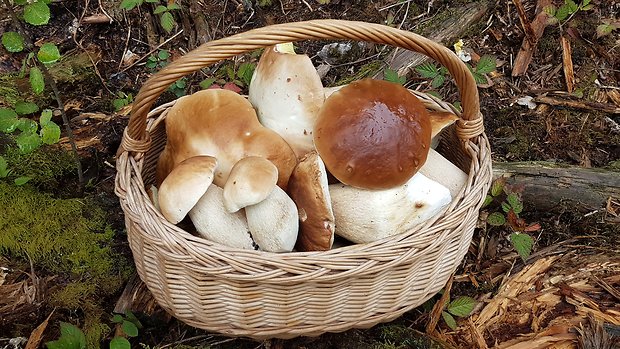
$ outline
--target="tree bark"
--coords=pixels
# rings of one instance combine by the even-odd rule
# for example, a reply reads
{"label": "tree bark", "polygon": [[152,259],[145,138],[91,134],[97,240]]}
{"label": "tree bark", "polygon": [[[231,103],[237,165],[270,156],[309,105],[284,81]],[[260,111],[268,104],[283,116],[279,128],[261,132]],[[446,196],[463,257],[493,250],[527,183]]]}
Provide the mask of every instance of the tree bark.
{"label": "tree bark", "polygon": [[552,210],[565,201],[576,203],[575,208],[583,213],[605,207],[609,197],[620,198],[620,172],[596,168],[582,168],[574,166],[567,166],[550,162],[509,162],[507,163],[493,163],[493,172],[494,178],[504,176],[508,178],[507,183],[524,185],[523,199],[529,209],[539,211]]}

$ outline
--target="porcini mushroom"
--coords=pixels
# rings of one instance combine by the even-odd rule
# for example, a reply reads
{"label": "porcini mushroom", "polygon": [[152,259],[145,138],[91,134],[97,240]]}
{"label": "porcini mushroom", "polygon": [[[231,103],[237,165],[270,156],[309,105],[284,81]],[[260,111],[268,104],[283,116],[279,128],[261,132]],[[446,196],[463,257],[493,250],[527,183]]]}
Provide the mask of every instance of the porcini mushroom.
{"label": "porcini mushroom", "polygon": [[342,183],[363,189],[386,189],[403,185],[416,173],[426,160],[431,139],[431,123],[425,107],[417,98],[401,85],[381,80],[365,79],[350,84],[333,93],[325,102],[319,111],[314,130],[314,143],[328,170]]}
{"label": "porcini mushroom", "polygon": [[315,150],[302,157],[290,177],[288,192],[295,203],[299,213],[299,223],[300,227],[296,245],[297,251],[316,251],[329,250],[332,246],[334,239],[335,221],[328,185],[327,173],[323,162]]}
{"label": "porcini mushroom", "polygon": [[329,186],[336,225],[336,234],[356,243],[365,243],[375,241],[390,236],[402,233],[412,228],[417,224],[433,217],[452,201],[449,190],[440,184],[427,178],[418,172],[405,184],[394,188],[382,190],[372,190],[356,188],[342,184],[333,184]]}
{"label": "porcini mushroom", "polygon": [[187,158],[199,155],[209,155],[217,158],[218,164],[213,181],[216,185],[223,187],[234,164],[240,159],[250,156],[259,156],[271,161],[278,169],[278,185],[285,189],[291,173],[297,162],[294,152],[282,137],[275,132],[261,125],[252,106],[245,98],[234,92],[222,89],[200,91],[188,96],[181,97],[169,110],[165,120],[167,139],[166,145],[158,161],[156,172],[157,183],[161,183],[175,166]]}
{"label": "porcini mushroom", "polygon": [[245,207],[245,211],[249,229],[254,240],[261,250],[272,252],[290,252],[294,247],[297,238],[299,225],[298,218],[298,212],[294,202],[282,189],[276,186],[266,199],[256,204]]}
{"label": "porcini mushroom", "polygon": [[243,210],[232,213],[227,212],[224,207],[223,200],[223,189],[213,184],[209,186],[206,192],[189,212],[189,215],[198,233],[203,237],[211,241],[235,248],[246,249],[255,249],[254,243],[250,234],[250,230]]}
{"label": "porcini mushroom", "polygon": [[459,168],[433,149],[430,149],[426,163],[420,168],[419,172],[428,178],[435,181],[448,188],[452,197],[455,198],[468,180],[468,175]]}
{"label": "porcini mushroom", "polygon": [[256,204],[266,199],[276,185],[278,177],[278,171],[274,164],[264,158],[252,156],[244,158],[238,161],[233,167],[223,189],[223,199],[225,209],[231,213],[247,206]]}
{"label": "porcini mushroom", "polygon": [[277,132],[291,145],[298,158],[314,149],[312,134],[315,120],[319,109],[324,101],[324,94],[321,80],[309,57],[303,54],[295,54],[292,43],[283,43],[265,49],[254,72],[249,88],[249,100],[256,109],[261,124]]}
{"label": "porcini mushroom", "polygon": [[164,217],[170,222],[174,224],[179,223],[196,204],[205,193],[213,180],[215,171],[218,164],[216,158],[209,156],[195,156],[186,159],[173,169],[160,186],[158,192],[158,201],[160,210]]}

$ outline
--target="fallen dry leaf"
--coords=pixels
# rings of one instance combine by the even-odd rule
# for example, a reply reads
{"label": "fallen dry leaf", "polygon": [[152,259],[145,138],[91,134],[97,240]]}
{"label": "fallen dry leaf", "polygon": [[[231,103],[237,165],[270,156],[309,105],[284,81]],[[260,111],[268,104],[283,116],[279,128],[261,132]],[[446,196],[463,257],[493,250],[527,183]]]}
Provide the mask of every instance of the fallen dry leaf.
{"label": "fallen dry leaf", "polygon": [[30,336],[26,345],[25,349],[34,349],[38,348],[40,343],[41,343],[42,337],[43,334],[48,324],[49,320],[55,311],[55,308],[42,323],[33,330]]}

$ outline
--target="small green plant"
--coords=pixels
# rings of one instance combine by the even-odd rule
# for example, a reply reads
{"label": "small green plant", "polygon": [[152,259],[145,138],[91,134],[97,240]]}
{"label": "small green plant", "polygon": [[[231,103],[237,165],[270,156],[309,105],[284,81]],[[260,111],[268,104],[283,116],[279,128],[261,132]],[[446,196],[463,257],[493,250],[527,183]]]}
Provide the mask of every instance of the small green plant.
{"label": "small green plant", "polygon": [[170,55],[169,51],[165,50],[159,50],[157,54],[158,55],[153,55],[153,54],[148,57],[145,66],[152,71],[154,71],[160,69],[164,67],[169,63]]}
{"label": "small green plant", "polygon": [[484,84],[488,83],[487,75],[496,69],[496,60],[494,56],[485,55],[480,58],[475,68],[471,67],[469,64],[467,65],[474,78],[475,82],[478,84]]}
{"label": "small green plant", "polygon": [[527,224],[523,219],[519,217],[523,209],[523,203],[518,191],[506,185],[506,180],[503,176],[493,182],[489,193],[486,197],[482,207],[489,208],[486,221],[489,225],[497,227],[505,227],[511,232],[510,237],[511,243],[521,258],[525,261],[531,253],[534,243],[533,238],[526,233],[540,230],[541,226],[537,223],[531,224]]}
{"label": "small green plant", "polygon": [[45,346],[49,349],[86,349],[86,345],[87,343],[85,335],[81,329],[71,324],[65,322],[61,322],[60,327],[61,335],[59,339],[55,341],[47,342]]}
{"label": "small green plant", "polygon": [[37,149],[44,144],[53,144],[59,141],[61,132],[60,127],[52,121],[52,111],[48,109],[42,111],[39,119],[39,123],[28,118],[22,117],[18,117],[18,112],[34,112],[34,107],[28,103],[20,107],[16,107],[15,110],[7,108],[0,108],[0,131],[9,134],[19,131],[14,139],[18,147],[22,153],[29,153]]}
{"label": "small green plant", "polygon": [[603,19],[601,24],[597,26],[596,31],[597,35],[597,39],[598,38],[611,34],[614,30],[620,29],[620,20]]}
{"label": "small green plant", "polygon": [[447,304],[441,314],[444,321],[450,328],[454,330],[458,327],[454,316],[461,317],[466,317],[470,315],[473,310],[475,306],[476,302],[473,298],[465,296],[461,296]]}
{"label": "small green plant", "polygon": [[406,77],[404,76],[399,76],[397,71],[387,68],[389,69],[385,69],[384,74],[384,80],[402,85],[404,85],[406,81]]}
{"label": "small green plant", "polygon": [[559,7],[552,5],[546,6],[544,9],[545,12],[550,15],[548,22],[550,24],[559,24],[560,27],[568,21],[575,14],[579,11],[587,11],[593,9],[593,4],[591,4],[591,0],[583,0],[579,5],[572,0],[565,0],[563,5]]}
{"label": "small green plant", "polygon": [[119,111],[120,110],[124,107],[132,103],[133,101],[133,96],[131,93],[127,93],[127,94],[121,91],[120,90],[117,94],[117,98],[115,98],[112,102],[115,111]]}
{"label": "small green plant", "polygon": [[435,64],[429,62],[418,65],[415,69],[422,77],[427,79],[431,79],[431,86],[434,88],[438,88],[444,84],[447,72],[449,71],[446,68],[442,66],[438,68]]}
{"label": "small green plant", "polygon": [[[141,323],[137,318],[132,312],[128,310],[124,314],[114,314],[112,318],[112,322],[120,325],[123,333],[128,337],[134,337],[138,336],[139,330],[143,327]],[[132,347],[129,342],[124,336],[117,336],[111,340],[109,348],[112,349],[127,349]]]}
{"label": "small green plant", "polygon": [[233,64],[226,64],[223,68],[216,71],[215,76],[207,78],[200,82],[199,86],[203,89],[218,88],[227,89],[238,93],[242,91],[243,88],[249,87],[257,64],[253,62],[243,62],[236,70]]}
{"label": "small green plant", "polygon": [[[158,5],[153,12],[153,14],[159,15],[160,23],[161,27],[168,33],[172,31],[176,25],[176,22],[172,13],[172,11],[181,9],[181,7],[173,1],[168,1],[167,5]],[[149,3],[160,3],[160,0],[123,0],[120,5],[120,9],[128,10],[128,11],[141,6],[144,2]]]}
{"label": "small green plant", "polygon": [[187,78],[183,77],[185,78],[181,78],[171,85],[168,89],[171,92],[178,98],[183,96],[186,95],[187,91]]}

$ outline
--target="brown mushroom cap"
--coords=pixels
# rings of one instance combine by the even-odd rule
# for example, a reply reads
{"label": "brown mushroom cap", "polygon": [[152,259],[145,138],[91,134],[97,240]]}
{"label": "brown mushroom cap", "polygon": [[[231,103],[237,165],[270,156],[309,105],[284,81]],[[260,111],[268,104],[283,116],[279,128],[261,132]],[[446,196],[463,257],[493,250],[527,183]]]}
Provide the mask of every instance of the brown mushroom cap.
{"label": "brown mushroom cap", "polygon": [[347,85],[327,98],[319,113],[315,126],[314,137],[315,145],[327,168],[342,183],[360,188],[371,189],[385,189],[404,184],[416,173],[426,160],[431,139],[431,123],[428,113],[421,102],[405,88],[400,85],[382,80],[364,79]]}
{"label": "brown mushroom cap", "polygon": [[297,162],[296,155],[283,138],[274,131],[264,127],[260,123],[252,106],[246,99],[234,92],[222,89],[213,89],[200,91],[181,98],[171,107],[165,120],[167,138],[166,145],[158,161],[156,173],[157,182],[161,183],[174,167],[187,158],[199,155],[209,155],[217,158],[218,165],[213,182],[220,187],[224,186],[233,166],[238,160],[250,156],[259,156],[271,161],[278,169],[278,185],[285,189],[291,173]]}
{"label": "brown mushroom cap", "polygon": [[331,249],[334,240],[335,220],[331,202],[326,171],[323,162],[316,152],[312,151],[302,158],[290,177],[288,193],[298,207],[300,224],[299,234],[296,245],[297,251],[322,251]]}

